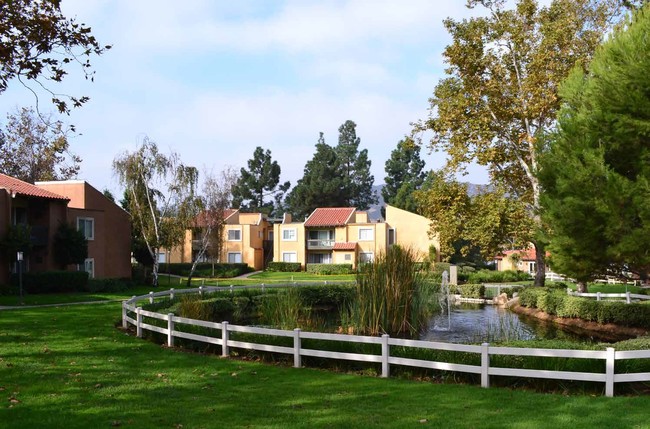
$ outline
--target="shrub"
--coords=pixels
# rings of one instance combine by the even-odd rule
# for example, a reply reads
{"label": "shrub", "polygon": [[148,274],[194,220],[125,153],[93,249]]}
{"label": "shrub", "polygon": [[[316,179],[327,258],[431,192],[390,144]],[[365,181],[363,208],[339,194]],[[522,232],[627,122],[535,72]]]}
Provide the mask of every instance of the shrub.
{"label": "shrub", "polygon": [[301,264],[297,262],[270,262],[265,270],[272,272],[301,272]]}
{"label": "shrub", "polygon": [[306,272],[322,275],[350,274],[354,272],[351,264],[308,264]]}
{"label": "shrub", "polygon": [[120,292],[128,290],[129,288],[133,287],[134,283],[131,279],[115,278],[104,278],[100,279],[89,279],[86,288],[87,291],[92,292]]}
{"label": "shrub", "polygon": [[331,307],[342,308],[344,304],[350,302],[354,299],[355,291],[354,286],[336,285],[330,285],[326,286],[304,286],[297,289],[302,302],[308,306],[327,306]]}
{"label": "shrub", "polygon": [[532,279],[528,273],[520,271],[502,271],[482,270],[468,273],[467,278],[467,283],[501,283],[525,281]]}
{"label": "shrub", "polygon": [[465,284],[461,285],[456,285],[456,292],[460,294],[463,298],[480,298],[484,297],[485,293],[485,286],[481,284]]}
{"label": "shrub", "polygon": [[[51,293],[74,292],[80,292],[86,290],[88,279],[88,273],[84,271],[48,271],[46,272],[22,273],[23,290],[29,293]],[[18,285],[19,281],[18,274],[12,274],[11,281],[12,285]]]}
{"label": "shrub", "polygon": [[[254,271],[253,269],[246,264],[242,263],[199,263],[194,271],[193,276],[200,277],[231,278]],[[169,274],[181,276],[188,276],[192,267],[192,263],[162,263],[159,268],[159,272]],[[213,264],[214,266],[214,277],[213,274]]]}

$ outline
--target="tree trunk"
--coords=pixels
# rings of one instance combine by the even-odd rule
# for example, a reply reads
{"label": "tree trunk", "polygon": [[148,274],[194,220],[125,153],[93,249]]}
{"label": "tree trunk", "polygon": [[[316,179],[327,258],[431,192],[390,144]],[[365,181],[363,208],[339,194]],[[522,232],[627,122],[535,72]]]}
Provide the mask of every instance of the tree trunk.
{"label": "tree trunk", "polygon": [[159,263],[157,255],[158,251],[155,252],[156,256],[153,259],[152,280],[152,285],[155,287],[159,286],[158,285],[158,277]]}
{"label": "tree trunk", "polygon": [[587,287],[586,282],[582,281],[578,281],[577,284],[577,292],[580,293],[586,293],[587,291]]}
{"label": "tree trunk", "polygon": [[545,251],[544,246],[539,243],[534,243],[535,247],[536,267],[536,272],[534,282],[534,286],[544,287],[545,283],[545,273],[546,269],[545,262]]}

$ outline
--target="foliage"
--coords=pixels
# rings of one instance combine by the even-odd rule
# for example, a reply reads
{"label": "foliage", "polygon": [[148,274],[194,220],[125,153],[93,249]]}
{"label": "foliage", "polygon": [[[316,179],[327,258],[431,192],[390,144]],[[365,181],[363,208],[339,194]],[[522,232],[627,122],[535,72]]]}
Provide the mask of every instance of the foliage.
{"label": "foliage", "polygon": [[420,157],[420,147],[411,137],[406,137],[399,141],[396,148],[391,153],[391,157],[386,161],[385,166],[386,177],[384,179],[384,186],[382,189],[382,197],[386,203],[401,209],[413,212],[419,212],[418,207],[413,197],[413,192],[421,187],[424,182],[426,175],[423,170],[426,163]]}
{"label": "foliage", "polygon": [[549,314],[567,318],[578,318],[588,321],[593,321],[601,324],[612,323],[617,325],[650,329],[650,305],[639,303],[628,304],[618,301],[598,301],[594,299],[570,296],[565,291],[545,288],[525,288],[519,295],[520,304],[527,307],[538,308]]}
{"label": "foliage", "polygon": [[80,97],[58,94],[47,88],[44,81],[61,82],[68,73],[67,65],[76,63],[80,66],[85,78],[93,81],[94,73],[91,69],[90,59],[91,55],[102,55],[110,46],[101,46],[91,32],[91,28],[82,23],[77,23],[75,19],[67,19],[60,11],[60,1],[13,0],[4,2],[0,14],[0,79],[0,94],[6,90],[11,80],[15,79],[36,94],[26,81],[32,81],[51,95],[53,104],[57,107],[60,113],[69,113],[71,107],[78,107],[88,101],[88,97],[84,96]]}
{"label": "foliage", "polygon": [[88,255],[88,243],[83,232],[78,230],[72,225],[62,221],[57,228],[53,238],[52,248],[54,255],[54,259],[58,266],[62,269],[71,264],[83,264]]}
{"label": "foliage", "polygon": [[18,224],[16,225],[10,225],[5,236],[0,243],[0,248],[6,258],[10,261],[15,261],[17,256],[17,252],[22,252],[28,255],[32,248],[31,235],[31,229],[28,225]]}
{"label": "foliage", "polygon": [[458,293],[464,298],[483,298],[485,295],[485,286],[482,284],[473,284],[468,283],[468,284],[456,285],[456,293]]}
{"label": "foliage", "polygon": [[[467,3],[470,8],[481,4],[490,15],[461,21],[446,19],[444,23],[453,40],[445,49],[444,56],[448,64],[447,77],[438,83],[430,100],[430,117],[416,125],[416,132],[433,131],[430,148],[449,153],[447,168],[452,171],[463,170],[473,161],[488,168],[493,184],[504,188],[510,197],[526,205],[530,227],[541,228],[539,196],[541,189],[537,175],[539,170],[540,137],[551,128],[560,105],[556,89],[575,65],[584,67],[601,40],[616,10],[607,2],[595,2],[588,0],[554,0],[548,7],[539,7],[535,0],[517,0],[512,10],[505,9],[505,1],[472,0]],[[545,271],[543,242],[534,239],[538,266],[536,284],[543,285]]]}
{"label": "foliage", "polygon": [[356,125],[352,120],[348,120],[339,127],[339,136],[338,145],[334,148],[339,162],[340,171],[340,175],[342,179],[343,191],[342,197],[346,207],[355,207],[360,210],[366,210],[373,204],[378,201],[372,189],[374,181],[374,176],[370,172],[371,162],[368,158],[368,149],[359,150],[360,139],[356,134]]}
{"label": "foliage", "polygon": [[355,287],[351,285],[328,285],[326,286],[302,286],[297,289],[302,302],[307,306],[313,307],[318,306],[324,306],[333,307],[337,309],[341,309],[353,300],[355,295]]}
{"label": "foliage", "polygon": [[414,197],[420,208],[421,213],[432,220],[430,233],[435,235],[439,238],[441,258],[446,261],[458,262],[468,260],[478,263],[490,259],[505,246],[509,247],[525,245],[532,239],[532,232],[529,225],[525,206],[518,200],[508,197],[503,188],[486,189],[472,197],[469,196],[467,185],[459,182],[443,171],[432,171],[420,190],[414,193]]}
{"label": "foliage", "polygon": [[[231,278],[254,271],[253,269],[246,264],[242,263],[197,263],[193,274],[208,278],[212,277],[221,278]],[[160,273],[164,273],[181,276],[188,276],[192,269],[193,263],[161,263],[159,267]]]}
{"label": "foliage", "polygon": [[61,121],[52,121],[51,116],[36,115],[32,108],[23,108],[7,116],[7,124],[0,136],[0,172],[32,184],[38,181],[64,180],[76,178],[80,168],[81,158],[70,152],[67,134]]}
{"label": "foliage", "polygon": [[350,274],[354,272],[351,264],[315,264],[311,263],[313,264],[308,264],[306,270],[308,273],[312,273],[320,275],[329,275],[346,274]]}
{"label": "foliage", "polygon": [[111,293],[120,292],[124,292],[130,289],[134,286],[134,282],[130,279],[126,278],[89,278],[86,288],[89,292],[107,292]]}
{"label": "foliage", "polygon": [[408,333],[412,335],[418,332],[427,323],[431,313],[431,303],[432,291],[431,284],[425,281],[423,273],[418,270],[416,263],[417,259],[416,252],[411,249],[393,246],[384,253],[379,253],[373,262],[362,265],[357,275],[357,296],[350,309],[349,319],[355,329],[360,333],[371,335],[386,333],[393,335]]}
{"label": "foliage", "polygon": [[297,262],[270,262],[267,266],[266,270],[273,272],[301,272],[301,264]]}
{"label": "foliage", "polygon": [[554,270],[576,279],[582,285],[592,279],[607,275],[624,278],[633,273],[645,278],[650,270],[650,256],[646,240],[650,232],[650,144],[650,95],[647,89],[650,82],[647,71],[650,67],[650,41],[647,36],[650,31],[650,6],[646,5],[624,27],[617,30],[597,52],[586,73],[577,68],[563,86],[561,93],[566,103],[559,115],[558,132],[551,137],[549,152],[544,158],[544,172],[543,176],[545,219],[552,227],[550,231],[550,248]]}
{"label": "foliage", "polygon": [[[48,271],[44,272],[27,272],[22,274],[23,289],[28,293],[51,293],[74,292],[81,292],[86,290],[88,282],[88,273],[84,271]],[[18,284],[19,279],[17,274],[12,274],[11,279],[12,284]]]}
{"label": "foliage", "polygon": [[504,271],[482,270],[468,273],[466,281],[469,283],[510,283],[514,282],[527,281],[531,280],[530,274],[522,271],[508,270]]}
{"label": "foliage", "polygon": [[186,230],[194,219],[197,202],[195,189],[198,179],[198,171],[194,168],[181,163],[177,154],[173,153],[168,156],[159,152],[157,144],[146,137],[133,153],[125,152],[115,158],[113,162],[113,169],[129,196],[127,210],[131,216],[133,227],[139,231],[153,262],[153,284],[158,285],[158,253],[161,248],[171,248],[183,242]]}
{"label": "foliage", "polygon": [[271,155],[271,151],[258,146],[254,151],[253,158],[248,161],[248,169],[241,168],[240,172],[240,176],[232,190],[233,200],[233,207],[242,209],[248,212],[261,212],[269,215],[273,214],[275,209],[273,201],[266,201],[267,197],[271,197],[279,201],[290,187],[290,182],[287,181],[280,185],[280,179],[281,169],[277,161],[273,161]]}

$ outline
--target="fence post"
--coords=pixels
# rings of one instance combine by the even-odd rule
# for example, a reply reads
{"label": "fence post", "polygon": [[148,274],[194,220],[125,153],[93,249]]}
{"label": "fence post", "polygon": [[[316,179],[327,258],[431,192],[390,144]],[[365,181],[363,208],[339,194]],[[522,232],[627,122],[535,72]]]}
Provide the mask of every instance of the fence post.
{"label": "fence post", "polygon": [[179,277],[179,285],[183,284],[182,283],[182,279],[183,278]]}
{"label": "fence post", "polygon": [[137,307],[136,310],[137,317],[136,318],[136,336],[141,338],[142,336],[142,317],[141,310],[142,312],[142,307]]}
{"label": "fence post", "polygon": [[489,365],[490,361],[489,356],[489,343],[482,343],[481,346],[481,387],[485,388],[489,388],[490,383],[489,380]]}
{"label": "fence post", "polygon": [[265,290],[265,285],[263,282],[261,285],[262,292],[266,291]]}
{"label": "fence post", "polygon": [[174,288],[170,288],[169,294],[170,296],[170,300],[173,300],[174,298]]}
{"label": "fence post", "polygon": [[122,301],[122,328],[126,329],[128,327],[126,318],[127,316],[126,301]]}
{"label": "fence post", "polygon": [[300,336],[301,330],[300,328],[295,328],[294,331],[294,367],[299,369],[302,365],[301,364],[301,340]]}
{"label": "fence post", "polygon": [[149,293],[149,303],[152,304],[154,303],[154,299],[153,295],[154,293],[155,292],[151,291]]}
{"label": "fence post", "polygon": [[205,283],[205,279],[203,277],[202,281],[202,285],[206,284]]}
{"label": "fence post", "polygon": [[174,315],[173,313],[168,313],[168,347],[173,347],[174,345],[174,339],[172,331],[174,330],[174,323],[173,319]]}
{"label": "fence post", "polygon": [[601,292],[597,292],[597,301],[601,301]]}
{"label": "fence post", "polygon": [[229,322],[226,321],[222,322],[222,357],[227,357],[229,356],[228,343],[229,336],[228,331],[228,323]]}
{"label": "fence post", "polygon": [[230,285],[230,293],[233,294],[234,290],[234,286],[232,285]]}
{"label": "fence post", "polygon": [[631,298],[630,293],[628,290],[626,293],[626,303],[629,304],[631,303]]}
{"label": "fence post", "polygon": [[382,351],[382,378],[387,378],[390,376],[389,357],[390,357],[389,340],[390,336],[387,334],[383,334],[382,337],[381,349]]}
{"label": "fence post", "polygon": [[605,393],[607,397],[614,397],[614,385],[615,363],[615,349],[610,347],[606,348],[606,384]]}
{"label": "fence post", "polygon": [[203,296],[203,286],[199,286],[199,294],[202,299]]}

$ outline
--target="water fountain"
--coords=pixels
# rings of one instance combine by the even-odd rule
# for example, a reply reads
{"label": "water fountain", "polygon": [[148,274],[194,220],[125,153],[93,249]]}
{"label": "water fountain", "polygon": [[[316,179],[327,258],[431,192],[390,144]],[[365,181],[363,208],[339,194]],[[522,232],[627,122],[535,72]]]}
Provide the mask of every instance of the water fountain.
{"label": "water fountain", "polygon": [[434,330],[447,331],[451,331],[451,298],[449,286],[449,275],[447,271],[442,272],[442,278],[440,291],[439,296],[439,304],[441,308],[441,312],[440,316],[437,320],[441,321],[446,319],[447,323],[447,327],[436,325],[434,326]]}

